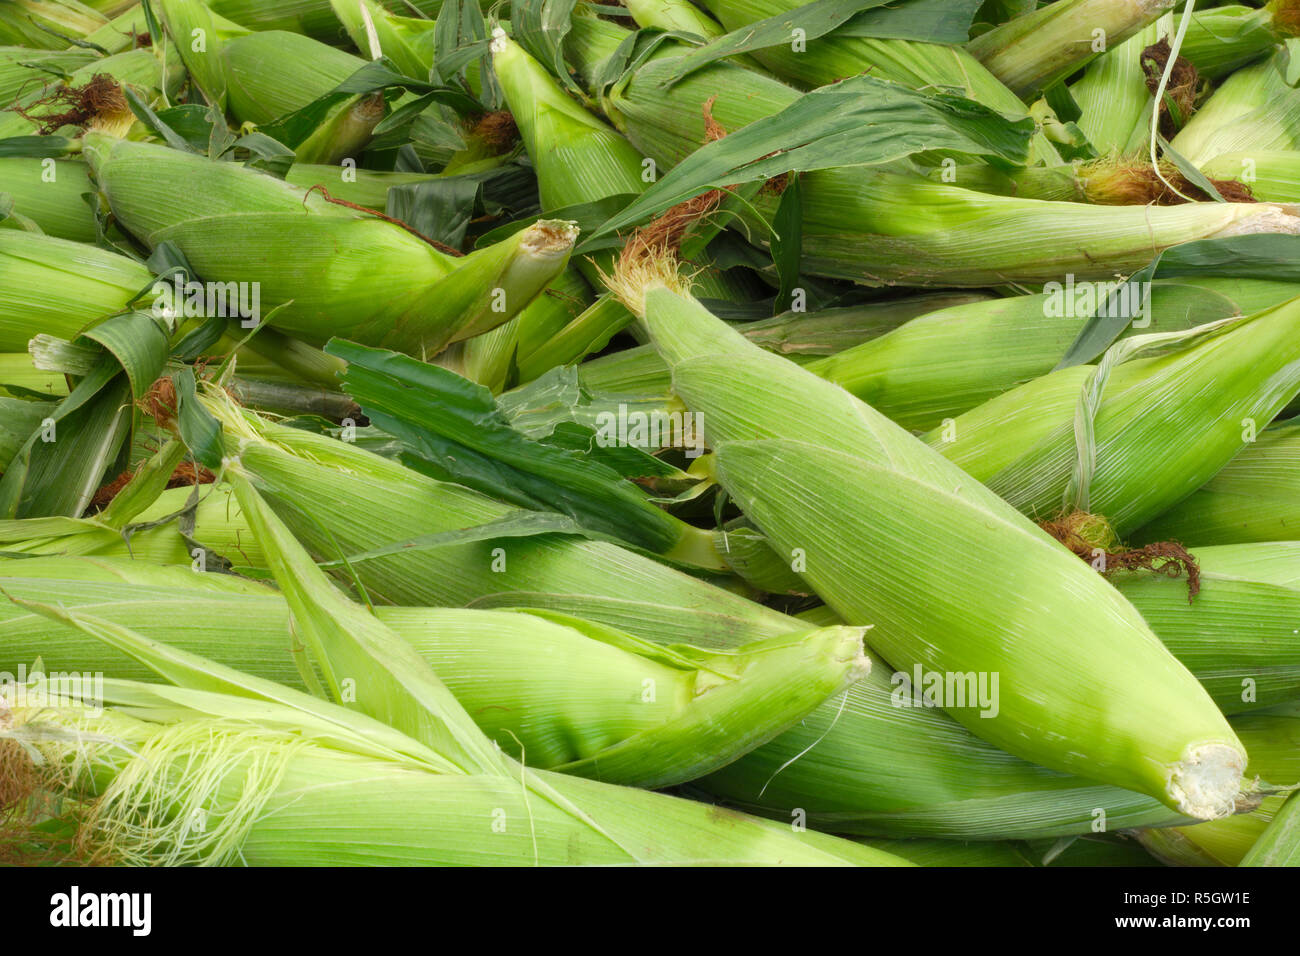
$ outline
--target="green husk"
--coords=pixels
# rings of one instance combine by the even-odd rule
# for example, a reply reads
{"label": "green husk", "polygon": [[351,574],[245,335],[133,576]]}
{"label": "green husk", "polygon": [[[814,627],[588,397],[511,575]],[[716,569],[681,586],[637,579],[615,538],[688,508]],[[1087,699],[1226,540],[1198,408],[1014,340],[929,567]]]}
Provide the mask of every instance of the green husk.
{"label": "green husk", "polygon": [[[86,151],[94,176],[120,224],[151,247],[168,240],[181,250],[197,272],[210,282],[255,282],[266,311],[279,306],[271,325],[318,345],[338,334],[368,344],[433,356],[453,342],[495,328],[527,306],[563,269],[577,233],[571,223],[545,220],[461,259],[448,255],[396,225],[330,203],[318,192],[307,192],[254,170],[154,145],[124,141],[97,133],[86,136]],[[382,278],[373,271],[376,260],[386,264]]]}
{"label": "green husk", "polygon": [[[41,117],[68,112],[68,105],[57,101],[45,102],[61,91],[85,89],[97,76],[104,76],[133,88],[146,103],[158,106],[179,92],[185,77],[185,70],[179,53],[169,44],[161,61],[158,52],[146,48],[131,49],[106,57],[93,60],[72,72],[65,81],[52,83],[25,93],[18,103],[34,117],[35,122],[13,111],[0,112],[0,139],[36,135],[46,123]],[[76,129],[71,125],[61,128],[64,133],[75,136]],[[134,121],[134,116],[128,116],[127,123]]]}
{"label": "green husk", "polygon": [[1285,71],[1290,58],[1298,48],[1297,41],[1288,41],[1285,48],[1269,59],[1237,70],[1222,83],[1170,143],[1174,150],[1198,167],[1223,154],[1258,151],[1291,150],[1300,147],[1300,92],[1288,84]]}
{"label": "green husk", "polygon": [[40,333],[70,340],[92,321],[123,310],[135,295],[147,289],[153,278],[150,270],[132,259],[86,244],[11,230],[0,230],[0,351],[25,352],[32,337]]}
{"label": "green husk", "polygon": [[1106,50],[1115,47],[1174,6],[1177,0],[1061,0],[1009,21],[975,38],[967,47],[989,70],[1018,95],[1028,99],[1070,74]]}
{"label": "green husk", "polygon": [[1276,812],[1265,830],[1237,865],[1245,867],[1279,866],[1290,867],[1300,866],[1300,797],[1292,795]]}
{"label": "green husk", "polygon": [[1158,251],[1190,240],[1267,232],[1298,234],[1300,221],[1291,207],[1244,203],[1194,203],[1177,206],[1098,206],[987,195],[898,170],[846,168],[809,173],[804,177],[803,268],[809,273],[874,285],[942,285],[974,287],[1011,281],[1028,284],[1058,281],[1068,273],[1079,279],[1107,280],[1141,269]]}
{"label": "green husk", "polygon": [[[1238,4],[1226,4],[1196,11],[1180,49],[1180,56],[1192,63],[1200,76],[1210,79],[1219,79],[1256,60],[1268,56],[1277,44],[1289,34],[1275,29],[1272,10],[1267,7],[1258,9]],[[1285,6],[1294,5],[1288,0]]]}
{"label": "green husk", "polygon": [[329,0],[330,7],[355,47],[365,55],[377,58],[381,54],[392,60],[406,75],[419,79],[428,79],[434,65],[435,39],[435,20],[398,15],[374,0]]}
{"label": "green husk", "polygon": [[1195,547],[1253,542],[1282,542],[1300,539],[1300,421],[1293,420],[1265,429],[1205,485],[1132,534],[1136,544],[1177,539]]}
{"label": "green husk", "polygon": [[[253,32],[217,14],[199,0],[159,0],[158,11],[193,80],[209,101],[229,110],[238,122],[263,125],[300,110],[327,95],[365,65],[366,61],[298,33],[279,30]],[[331,106],[316,129],[294,146],[297,162],[336,164],[343,159],[361,155],[386,110],[383,94],[358,94]]]}
{"label": "green husk", "polygon": [[1089,65],[1081,78],[1068,88],[1081,113],[1076,123],[1097,153],[1103,156],[1122,154],[1140,150],[1148,133],[1153,103],[1140,57],[1147,47],[1173,34],[1173,17],[1171,13],[1150,24],[1131,37],[1100,56]]}
{"label": "green husk", "polygon": [[[685,646],[664,650],[617,631],[562,616],[550,618],[525,612],[379,607],[376,614],[429,662],[483,731],[513,757],[531,765],[629,785],[660,787],[682,782],[723,765],[775,735],[866,671],[859,634],[845,627],[797,633],[726,652],[705,652]],[[82,580],[100,571],[77,558],[10,562],[2,586],[14,598],[57,602],[75,614],[85,613],[161,642],[293,687],[304,686],[290,652],[292,629],[285,601],[269,590],[257,595],[198,591],[198,585],[145,567],[136,572],[142,584]],[[67,627],[51,631],[45,619],[13,605],[0,612],[6,647],[4,665],[11,674],[23,663],[40,657],[47,671],[92,670],[111,678],[152,680],[151,672],[126,655]],[[40,578],[23,577],[32,563],[42,564]]]}
{"label": "green husk", "polygon": [[[433,481],[362,449],[295,429],[274,426],[246,412],[234,418],[221,405],[209,403],[233,435],[230,445],[298,536],[326,561],[351,553],[350,568],[373,601],[418,605],[547,608],[619,629],[660,645],[680,642],[702,647],[730,647],[810,626],[612,545],[553,535],[420,546],[418,537],[497,522],[503,525],[512,510],[461,488]],[[790,821],[793,808],[831,808],[835,829],[851,820],[859,833],[989,839],[1018,835],[1059,835],[1091,832],[1097,806],[1134,823],[1174,823],[1181,819],[1152,799],[1059,774],[1015,758],[969,733],[940,710],[896,707],[891,699],[887,665],[876,660],[875,677],[849,687],[844,705],[832,701],[772,743],[727,768],[754,774],[734,794],[713,782],[707,786],[719,796],[749,804],[778,767],[800,754],[775,780],[800,790],[794,802],[773,804],[775,815]],[[1070,804],[1057,803],[1058,790],[1086,791]],[[397,545],[381,556],[363,558],[362,553]],[[351,502],[346,510],[329,505],[337,499]]]}
{"label": "green husk", "polygon": [[32,159],[23,157],[0,157],[0,190],[14,200],[14,211],[32,221],[47,235],[78,242],[94,242],[98,235],[93,207],[86,197],[97,204],[94,187],[91,183],[85,163],[75,160]]}
{"label": "green husk", "polygon": [[1206,176],[1217,179],[1237,179],[1246,184],[1257,199],[1268,202],[1300,202],[1300,149],[1254,150],[1219,154],[1199,166]]}
{"label": "green husk", "polygon": [[436,174],[381,171],[322,164],[294,163],[284,177],[285,181],[305,189],[316,185],[324,186],[333,197],[382,212],[386,211],[388,190],[394,187],[430,182],[439,178]]}
{"label": "green husk", "polygon": [[1300,639],[1297,635],[1297,622],[1300,618],[1300,543],[1278,543],[1196,547],[1193,552],[1200,568],[1200,592],[1190,601],[1185,581],[1151,573],[1121,572],[1110,579],[1120,592],[1132,602],[1164,644],[1194,674],[1224,713],[1231,714],[1300,700]]}
{"label": "green husk", "polygon": [[108,690],[150,721],[63,703],[38,690],[34,704],[10,686],[6,688],[4,738],[21,742],[43,759],[38,778],[42,791],[94,801],[88,816],[76,818],[80,846],[100,861],[141,865],[361,866],[370,865],[590,865],[595,864],[908,865],[898,857],[816,833],[793,834],[785,828],[677,798],[514,766],[474,773],[433,769],[427,760],[381,749],[388,729],[329,704],[275,692],[284,704],[198,690],[165,690],[121,681]]}
{"label": "green husk", "polygon": [[[918,318],[885,335],[836,354],[815,359],[803,367],[839,385],[906,428],[926,431],[1016,386],[1050,373],[1078,334],[1078,324],[1055,311],[1051,292],[953,306]],[[1154,283],[1149,304],[1150,325],[1144,329],[1127,328],[1125,335],[1183,330],[1285,301],[1300,291],[1295,284],[1262,280],[1199,280],[1193,283]]]}
{"label": "green husk", "polygon": [[[1271,843],[1265,836],[1272,820],[1279,819],[1281,810],[1288,801],[1286,794],[1265,797],[1253,812],[1195,825],[1156,830],[1139,830],[1137,836],[1150,853],[1169,865],[1188,866],[1244,866],[1253,848],[1264,838],[1260,856],[1270,854]],[[1300,720],[1293,714],[1242,715],[1233,721],[1249,744],[1252,757],[1249,771],[1279,785],[1291,786],[1300,781]],[[1276,831],[1279,835],[1292,828],[1293,807]]]}
{"label": "green husk", "polygon": [[[796,51],[789,45],[777,45],[756,51],[753,57],[779,77],[806,88],[815,88],[866,72],[920,90],[950,89],[1009,116],[1020,117],[1028,115],[1025,103],[964,48],[905,39],[846,36],[833,32],[806,42],[806,48]],[[722,22],[728,30],[739,30],[756,21],[793,12],[803,5],[797,0],[703,0],[702,5]],[[1037,133],[1031,147],[1031,161],[1052,165],[1060,162],[1060,155],[1041,133]]]}
{"label": "green husk", "polygon": [[66,74],[94,60],[97,56],[93,51],[74,48],[61,51],[38,51],[25,46],[0,46],[0,104],[7,106],[20,96],[54,81],[56,74]]}
{"label": "green husk", "polygon": [[[1059,370],[991,400],[924,437],[927,443],[1030,517],[1044,521],[1076,510],[1105,516],[1121,538],[1177,504],[1219,471],[1300,392],[1300,342],[1293,333],[1300,301],[1293,300],[1250,316],[1201,327],[1168,340],[1131,338],[1118,343],[1100,368],[1078,366]],[[1129,357],[1145,343],[1150,357]]]}
{"label": "green husk", "polygon": [[[628,305],[642,314],[656,345],[674,370],[674,389],[692,411],[703,415],[718,480],[780,552],[802,555],[801,575],[844,619],[872,622],[871,644],[895,667],[982,680],[1001,675],[996,706],[949,701],[951,715],[976,735],[1045,766],[1144,792],[1187,814],[1209,819],[1232,811],[1245,761],[1242,747],[1209,697],[1149,630],[1136,611],[1101,578],[999,499],[845,391],[751,345],[674,287],[662,266],[635,264],[625,268],[615,284]],[[1089,640],[1081,647],[1075,627],[1087,620]],[[1140,691],[1131,684],[1132,673],[1143,674]]]}
{"label": "green husk", "polygon": [[107,18],[94,9],[74,0],[8,0],[0,9],[0,44],[22,46],[35,49],[59,50],[67,46],[67,37],[78,38],[94,32],[107,22]]}

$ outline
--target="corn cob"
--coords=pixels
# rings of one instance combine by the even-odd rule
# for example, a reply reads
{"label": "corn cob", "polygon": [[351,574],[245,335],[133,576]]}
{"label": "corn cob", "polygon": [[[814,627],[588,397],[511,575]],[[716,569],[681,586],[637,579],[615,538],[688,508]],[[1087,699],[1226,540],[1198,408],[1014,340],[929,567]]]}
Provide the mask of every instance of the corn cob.
{"label": "corn cob", "polygon": [[1134,533],[1134,543],[1143,544],[1153,541],[1178,540],[1197,547],[1252,542],[1282,542],[1300,539],[1300,433],[1300,422],[1290,421],[1268,428],[1201,488]]}
{"label": "corn cob", "polygon": [[[940,285],[974,287],[1012,281],[1026,283],[1057,281],[1066,273],[1089,279],[1107,279],[1142,268],[1161,249],[1189,240],[1261,232],[1300,233],[1300,219],[1291,207],[1243,203],[1190,204],[1176,207],[1094,207],[986,195],[930,180],[901,168],[842,167],[803,174],[802,269],[805,273],[873,285]],[[728,131],[785,109],[799,94],[785,85],[730,63],[715,63],[667,89],[662,84],[673,71],[680,53],[664,43],[635,71],[602,95],[602,109],[633,144],[665,168],[688,156],[704,138],[703,104],[713,96],[712,117]],[[584,57],[575,40],[574,55],[589,68],[601,55],[602,35],[575,18],[573,32],[583,41],[594,39]]]}
{"label": "corn cob", "polygon": [[[402,548],[362,560],[359,555],[420,536],[503,520],[510,510],[458,487],[440,484],[363,450],[298,430],[274,426],[247,412],[233,418],[223,404],[208,403],[232,435],[229,445],[301,538],[327,561],[351,553],[351,567],[373,600],[406,604],[487,607],[543,607],[616,628],[658,644],[682,642],[701,647],[730,647],[808,627],[803,623],[614,546],[553,536]],[[717,773],[699,784],[718,796],[789,819],[792,809],[805,807],[821,825],[863,833],[985,839],[1087,833],[1096,825],[1095,810],[1102,809],[1115,826],[1170,825],[1184,819],[1148,797],[1057,773],[1013,757],[969,733],[940,710],[898,707],[886,664],[874,658],[873,676],[850,687],[843,704],[833,701],[769,744],[721,772],[743,774],[734,790],[716,782]],[[768,782],[772,800],[787,787],[797,788],[793,803],[754,800]],[[349,509],[332,508],[326,503],[344,498],[353,504]],[[803,755],[774,778],[772,773],[796,755]]]}
{"label": "corn cob", "polygon": [[1077,124],[1095,150],[1102,156],[1116,155],[1140,150],[1146,143],[1154,97],[1148,89],[1141,57],[1146,48],[1173,34],[1173,15],[1164,15],[1093,61],[1080,79],[1070,86],[1070,93],[1081,111]]}
{"label": "corn cob", "polygon": [[[376,615],[427,660],[484,732],[512,756],[531,765],[629,785],[659,787],[686,781],[716,768],[763,743],[860,676],[868,667],[858,632],[841,627],[797,633],[726,652],[703,652],[683,646],[671,654],[620,632],[564,617],[549,618],[523,612],[379,607]],[[46,559],[41,572],[61,577],[25,578],[19,565],[3,585],[15,597],[49,602],[117,624],[144,636],[289,686],[304,686],[285,639],[291,632],[289,611],[278,594],[204,593],[177,575],[137,570],[141,585],[84,583],[81,559]],[[90,670],[112,678],[152,680],[152,673],[127,655],[63,626],[52,632],[46,619],[15,606],[3,613],[7,672],[40,656],[48,671]],[[202,615],[203,627],[191,627],[189,615]]]}
{"label": "corn cob", "polygon": [[1247,185],[1256,198],[1268,202],[1294,202],[1300,199],[1300,150],[1284,149],[1280,150],[1256,150],[1222,153],[1199,165],[1203,173],[1214,179],[1238,179]]}
{"label": "corn cob", "polygon": [[[1121,538],[1161,514],[1214,476],[1300,392],[1300,343],[1293,331],[1300,302],[1291,301],[1248,317],[1202,327],[1184,335],[1181,347],[1169,354],[1117,364],[1108,378],[1091,367],[1066,368],[1001,395],[926,436],[926,442],[1027,515],[1043,521],[1076,509],[1106,516]],[[1096,411],[1093,435],[1075,429],[1084,390]],[[1187,416],[1183,428],[1170,428],[1169,400]],[[1162,479],[1153,482],[1148,462],[1161,461]],[[1114,347],[1119,352],[1144,340],[1135,338]]]}
{"label": "corn cob", "polygon": [[1218,79],[1254,61],[1265,57],[1272,53],[1276,44],[1294,32],[1294,28],[1286,25],[1287,16],[1294,16],[1294,0],[1284,0],[1258,9],[1238,4],[1226,4],[1196,11],[1180,49],[1180,56],[1192,63],[1202,78]]}
{"label": "corn cob", "polygon": [[[956,416],[1008,389],[1049,373],[1077,335],[1077,325],[1066,320],[1054,309],[1052,292],[956,306],[920,317],[885,335],[836,354],[815,359],[803,367],[839,385],[908,429],[937,429],[945,418]],[[1126,335],[1184,330],[1217,319],[1253,312],[1291,298],[1298,291],[1295,284],[1265,280],[1197,280],[1189,284],[1153,284],[1149,303],[1150,327],[1126,330]]]}
{"label": "corn cob", "polygon": [[107,22],[107,18],[91,7],[73,0],[8,0],[0,9],[0,45],[20,45],[28,48],[58,50],[67,45],[66,37],[78,38],[95,31]]}
{"label": "corn cob", "polygon": [[392,172],[350,168],[336,165],[295,163],[284,176],[286,182],[305,189],[318,185],[326,188],[333,197],[382,212],[387,209],[387,192],[393,187],[418,184],[438,180],[437,174]]}
{"label": "corn cob", "polygon": [[35,51],[25,46],[0,46],[0,104],[6,107],[22,94],[30,92],[48,82],[51,78],[47,70],[68,73],[96,59],[96,55],[91,51],[74,48],[64,51]]}
{"label": "corn cob", "polygon": [[66,396],[68,389],[66,378],[60,373],[36,369],[32,355],[26,351],[20,353],[0,353],[0,389],[11,387],[54,397]]}
{"label": "corn cob", "polygon": [[803,268],[810,273],[868,284],[979,286],[1003,282],[1042,283],[1059,280],[1064,273],[1098,281],[1138,270],[1161,250],[1189,240],[1261,233],[1300,234],[1300,218],[1293,207],[1245,203],[1195,203],[1170,207],[1095,206],[986,195],[893,170],[843,168],[806,174],[804,191]]}
{"label": "corn cob", "polygon": [[[382,752],[389,729],[322,702],[268,704],[233,695],[176,689],[163,692],[125,682],[109,687],[138,713],[157,714],[153,722],[56,700],[6,687],[3,739],[27,743],[49,769],[41,787],[53,795],[91,800],[94,813],[80,823],[80,844],[98,860],[134,864],[239,864],[256,866],[517,865],[743,863],[765,865],[908,865],[887,853],[815,833],[793,834],[786,828],[685,800],[543,771],[526,771],[522,787],[518,769],[472,773],[434,770],[416,758]],[[328,742],[308,739],[319,734],[317,711],[342,728]],[[68,730],[90,735],[91,744],[68,745]],[[200,838],[193,834],[196,813],[209,822]],[[251,714],[269,712],[270,726],[260,726]]]}
{"label": "corn cob", "polygon": [[[325,42],[338,43],[341,32],[339,14],[332,0],[275,0],[268,2],[261,0],[211,0],[208,5],[217,13],[253,30],[280,30],[303,34]],[[415,10],[431,19],[435,18],[442,5],[441,0],[404,0],[396,9]]]}
{"label": "corn cob", "polygon": [[[818,87],[866,72],[920,90],[951,89],[1007,115],[1017,117],[1028,115],[1025,103],[963,47],[899,39],[843,36],[833,32],[807,42],[806,48],[796,51],[787,45],[775,46],[756,51],[754,58],[780,78],[807,88]],[[796,0],[704,0],[703,6],[730,30],[739,30],[760,19],[793,12],[802,5]],[[1053,165],[1061,162],[1058,152],[1040,132],[1036,134],[1031,146],[1031,161]]]}
{"label": "corn cob", "polygon": [[1189,603],[1185,583],[1166,576],[1121,572],[1111,582],[1131,601],[1168,649],[1191,670],[1225,713],[1231,714],[1300,700],[1300,646],[1296,626],[1300,597],[1300,544],[1283,543],[1197,547],[1194,552],[1200,571],[1200,592]]}
{"label": "corn cob", "polygon": [[[997,716],[956,705],[949,712],[969,730],[1021,757],[1149,794],[1188,815],[1209,819],[1232,811],[1245,755],[1217,708],[1192,677],[1161,645],[1129,603],[1031,523],[869,407],[833,385],[753,346],[690,299],[663,265],[644,261],[626,267],[614,282],[628,305],[643,316],[657,346],[674,371],[674,389],[692,410],[704,416],[706,438],[715,450],[717,478],[779,550],[804,562],[800,573],[826,602],[846,619],[872,622],[872,646],[897,668],[917,667],[939,675],[1001,675]],[[1064,635],[1083,618],[1093,622],[1086,652]],[[951,566],[935,567],[937,549],[949,547],[963,556],[960,579]],[[1148,676],[1140,693],[1126,686],[1134,669]],[[918,568],[935,575],[935,587],[917,587]],[[887,510],[869,504],[881,493],[891,500]],[[1091,688],[1087,703],[1077,697],[1079,682]],[[801,465],[798,482],[787,476],[795,461]],[[1046,589],[1041,600],[1029,596],[1035,586]],[[937,529],[918,539],[918,528]]]}
{"label": "corn cob", "polygon": [[381,54],[392,60],[406,75],[420,79],[428,79],[433,68],[435,20],[398,16],[374,0],[329,0],[333,12],[355,47],[365,54],[376,58]]}
{"label": "corn cob", "polygon": [[[436,354],[452,342],[481,333],[508,320],[537,296],[564,267],[577,232],[570,223],[544,220],[492,246],[457,260],[396,225],[373,219],[250,169],[153,145],[120,140],[94,132],[84,140],[93,175],[120,225],[150,246],[166,240],[176,243],[200,275],[211,282],[250,282],[269,306],[283,305],[272,325],[314,344],[335,335],[421,354]],[[385,262],[385,281],[377,285],[372,275],[375,261]],[[277,255],[275,250],[292,250],[292,257]],[[189,210],[203,209],[201,218]]]}
{"label": "corn cob", "polygon": [[1113,48],[1175,6],[1175,0],[1062,0],[1007,22],[977,37],[967,47],[989,70],[1018,95],[1027,99],[1069,75],[1107,49]]}
{"label": "corn cob", "polygon": [[[161,0],[158,11],[184,60],[187,71],[208,100],[229,111],[240,123],[265,124],[305,107],[329,93],[363,67],[366,61],[297,33],[275,30],[256,33],[213,12],[200,0]],[[298,162],[334,164],[363,152],[386,109],[382,93],[352,96],[331,107],[317,128],[294,149]]]}
{"label": "corn cob", "polygon": [[1224,81],[1171,142],[1171,147],[1197,167],[1223,154],[1250,151],[1290,150],[1300,147],[1300,92],[1288,85],[1284,72],[1287,53],[1296,43],[1291,40],[1287,48],[1268,60],[1240,69]]}
{"label": "corn cob", "polygon": [[[49,122],[41,118],[47,115],[69,112],[66,107],[49,99],[57,93],[84,90],[92,84],[96,77],[107,77],[119,84],[126,84],[137,90],[146,102],[154,103],[174,95],[183,84],[185,72],[179,55],[174,48],[169,47],[160,63],[158,54],[148,49],[130,49],[104,58],[96,59],[72,72],[66,81],[49,83],[44,86],[26,91],[15,104],[5,104],[6,110],[0,113],[0,138],[36,135]],[[20,107],[30,113],[31,119],[15,111],[13,107]]]}
{"label": "corn cob", "polygon": [[31,159],[20,157],[0,157],[0,182],[5,193],[13,199],[15,212],[33,222],[47,235],[79,242],[93,242],[98,238],[93,208],[84,196],[95,200],[95,191],[84,164],[74,160],[59,161]]}
{"label": "corn cob", "polygon": [[[74,756],[73,773],[49,774],[41,782],[55,790],[101,798],[85,834],[107,852],[140,862],[221,862],[232,852],[249,863],[311,862],[323,837],[331,859],[450,862],[467,856],[448,833],[429,828],[455,814],[449,806],[429,818],[370,825],[358,845],[356,834],[328,837],[366,798],[365,779],[382,780],[389,821],[405,795],[418,798],[425,813],[448,788],[435,785],[448,778],[461,779],[459,830],[477,815],[490,832],[505,806],[528,826],[518,828],[521,847],[503,839],[501,850],[516,856],[530,840],[536,861],[558,861],[671,859],[684,852],[671,833],[649,843],[609,815],[608,802],[627,792],[576,778],[527,772],[495,750],[426,664],[386,626],[337,594],[242,478],[235,477],[240,504],[269,550],[280,586],[335,695],[339,691],[333,668],[342,664],[359,677],[356,702],[347,709],[146,640],[129,630],[44,605],[27,605],[126,651],[183,686],[172,691],[113,681],[107,693],[129,700],[134,714],[181,722],[160,737],[111,710],[98,716],[40,691],[37,713],[19,689],[6,686],[3,733],[10,739],[68,738],[47,732],[61,714],[67,727],[107,731],[100,740],[130,741],[141,760],[125,766],[113,751],[93,760],[82,742],[41,752],[41,764],[63,769]],[[736,820],[706,843],[711,852],[754,862],[765,861],[778,829]],[[294,779],[315,746],[339,767],[358,755],[357,774],[334,773],[347,799],[304,806],[302,786],[329,766],[319,765],[301,781]],[[784,836],[785,852],[807,860],[891,863],[895,858],[863,848],[845,849],[829,838]],[[175,842],[174,816],[183,818],[186,805],[217,807],[222,821],[216,841]],[[672,812],[695,814],[695,805],[654,797],[659,832]],[[261,714],[228,736],[195,716],[233,718]],[[163,800],[158,814],[140,819],[141,800]],[[393,841],[402,849],[373,858],[375,841]],[[196,758],[212,762],[201,778],[184,773]],[[296,837],[261,842],[287,821]],[[528,790],[543,798],[536,802],[563,812],[531,811]],[[133,841],[131,823],[152,828],[147,840]],[[507,782],[517,796],[503,805],[498,798]],[[493,854],[471,849],[467,858],[486,862]],[[411,770],[413,777],[375,772],[383,768]],[[278,757],[257,746],[279,742]],[[291,807],[312,811],[296,822]],[[269,804],[277,821],[265,825]],[[236,687],[240,696],[219,693]]]}
{"label": "corn cob", "polygon": [[124,310],[133,297],[148,287],[154,277],[146,267],[130,259],[87,244],[0,229],[0,350],[7,352],[26,352],[29,340],[39,332],[70,339],[96,319]]}

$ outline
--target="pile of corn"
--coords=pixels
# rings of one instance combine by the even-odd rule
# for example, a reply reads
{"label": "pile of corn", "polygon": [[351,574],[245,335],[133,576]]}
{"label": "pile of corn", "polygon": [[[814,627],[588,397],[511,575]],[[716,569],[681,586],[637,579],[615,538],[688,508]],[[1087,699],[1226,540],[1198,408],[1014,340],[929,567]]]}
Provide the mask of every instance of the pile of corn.
{"label": "pile of corn", "polygon": [[1300,1],[1236,4],[1164,0],[816,0],[513,0],[0,0],[0,855],[21,863],[312,865],[825,864],[958,866],[1296,865],[1300,857],[1300,601]]}

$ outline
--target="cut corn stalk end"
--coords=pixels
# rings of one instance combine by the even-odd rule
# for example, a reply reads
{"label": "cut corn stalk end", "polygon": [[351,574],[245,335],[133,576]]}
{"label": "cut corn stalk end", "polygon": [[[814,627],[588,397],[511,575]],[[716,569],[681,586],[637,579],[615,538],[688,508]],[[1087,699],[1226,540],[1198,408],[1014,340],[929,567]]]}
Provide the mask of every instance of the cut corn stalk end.
{"label": "cut corn stalk end", "polygon": [[1241,789],[1241,782],[1246,763],[1245,756],[1241,751],[1221,743],[1211,743],[1192,748],[1184,759],[1174,766],[1169,783],[1168,794],[1178,810],[1195,819],[1209,820],[1234,814]]}

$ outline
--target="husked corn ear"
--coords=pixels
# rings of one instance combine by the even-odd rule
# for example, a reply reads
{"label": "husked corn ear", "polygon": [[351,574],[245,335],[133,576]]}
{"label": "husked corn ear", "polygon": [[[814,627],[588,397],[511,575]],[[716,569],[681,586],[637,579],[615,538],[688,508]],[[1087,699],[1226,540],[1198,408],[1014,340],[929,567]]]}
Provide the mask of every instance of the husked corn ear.
{"label": "husked corn ear", "polygon": [[1162,646],[1133,607],[1089,568],[991,492],[846,391],[746,342],[684,293],[663,265],[640,262],[621,270],[614,287],[643,318],[655,343],[673,370],[674,389],[692,411],[703,416],[705,436],[715,451],[717,479],[780,552],[800,562],[800,574],[844,620],[872,624],[871,644],[895,667],[948,675],[1000,675],[999,707],[994,717],[950,702],[950,713],[971,731],[1027,760],[1149,794],[1190,816],[1208,819],[1232,812],[1245,759],[1240,743],[1195,678]]}

